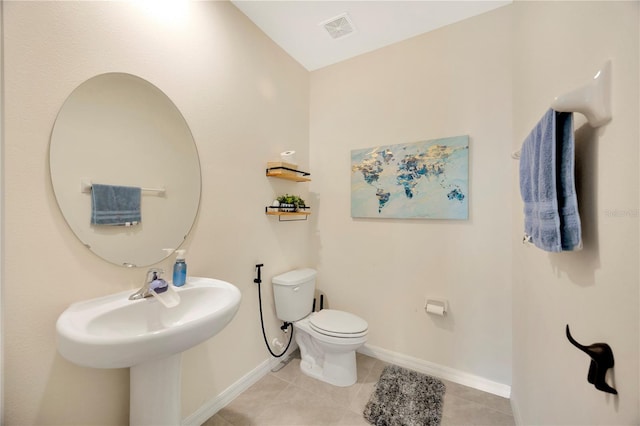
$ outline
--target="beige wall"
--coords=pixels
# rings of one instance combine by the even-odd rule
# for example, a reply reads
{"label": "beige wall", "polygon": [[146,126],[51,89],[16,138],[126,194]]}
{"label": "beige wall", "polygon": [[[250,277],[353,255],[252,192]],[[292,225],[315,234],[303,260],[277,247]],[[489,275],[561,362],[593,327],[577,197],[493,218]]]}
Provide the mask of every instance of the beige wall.
{"label": "beige wall", "polygon": [[[162,89],[176,104],[190,125],[199,151],[203,177],[202,203],[196,224],[187,242],[189,273],[226,279],[240,288],[244,297],[237,318],[219,335],[183,355],[183,417],[188,416],[269,357],[260,334],[253,264],[265,262],[265,279],[296,266],[310,265],[319,268],[319,288],[327,294],[328,305],[361,314],[370,324],[370,345],[512,386],[517,418],[524,424],[638,424],[638,302],[638,177],[638,2],[519,3],[309,74],[278,48],[228,2],[196,2],[182,19],[157,20],[131,4],[108,2],[4,2],[5,91],[3,339],[4,424],[126,424],[128,413],[128,371],[80,368],[64,360],[56,353],[54,320],[70,303],[139,286],[145,271],[117,268],[97,258],[76,240],[57,209],[48,174],[48,139],[59,107],[79,83],[101,72],[120,71],[139,75]],[[595,136],[578,122],[578,177],[585,241],[584,252],[552,255],[521,246],[521,205],[517,184],[517,163],[509,158],[554,96],[587,81],[607,57],[614,61],[614,120]],[[468,221],[356,220],[349,217],[350,150],[383,144],[401,143],[462,134],[470,135],[470,217]],[[615,382],[620,398],[607,397],[586,384],[587,358],[568,344],[562,333],[567,322],[581,342],[609,341],[616,355]],[[294,191],[308,197],[315,211],[309,222],[280,223],[263,215],[263,208],[276,194]],[[264,178],[264,163],[286,149],[296,149],[301,165],[311,168],[313,182],[294,185]],[[447,319],[434,319],[422,310],[426,296],[447,297],[451,305]],[[269,336],[278,336],[269,286],[264,287]],[[229,208],[229,200],[241,202],[240,209]]]}
{"label": "beige wall", "polygon": [[[639,2],[516,2],[514,10],[515,45],[514,56],[514,150],[518,147],[555,96],[587,83],[608,58],[612,60],[612,95],[613,121],[596,132],[584,125],[584,117],[576,114],[576,169],[579,206],[582,221],[584,251],[572,253],[550,254],[520,245],[523,219],[515,166],[512,181],[513,215],[513,293],[514,373],[512,389],[514,404],[523,424],[639,424],[639,349],[638,344],[639,316],[639,209],[638,196],[639,92],[638,84]],[[615,364],[611,377],[620,394],[616,398],[594,389],[586,380],[589,363],[587,356],[570,345],[564,335],[566,323],[570,325],[574,337],[582,343],[607,342],[614,350]]]}
{"label": "beige wall", "polygon": [[[511,83],[510,7],[495,11],[311,73],[311,124],[310,137],[311,167],[320,172],[311,184],[311,191],[318,199],[319,213],[315,218],[320,289],[327,293],[331,306],[356,312],[370,323],[369,344],[507,385],[511,382],[511,196]],[[354,219],[350,217],[350,150],[376,146],[419,141],[463,134],[470,136],[469,220],[396,220]],[[450,304],[450,311],[446,318],[433,317],[424,312],[425,297],[447,298]]]}
{"label": "beige wall", "polygon": [[[55,345],[55,322],[59,314],[73,302],[136,287],[142,283],[146,269],[127,270],[102,261],[80,244],[63,220],[53,195],[48,172],[48,139],[60,106],[77,85],[96,74],[115,71],[131,73],[151,81],[171,98],[183,114],[194,135],[202,165],[202,199],[198,220],[187,242],[189,274],[225,279],[239,286],[244,300],[234,321],[216,337],[184,354],[183,361],[183,414],[185,418],[269,357],[260,334],[256,287],[253,281],[255,262],[265,262],[265,279],[293,267],[309,265],[306,223],[282,224],[264,215],[264,208],[280,191],[307,193],[307,185],[293,186],[269,180],[264,175],[265,164],[287,149],[294,149],[301,164],[308,166],[309,75],[228,2],[193,2],[185,13],[163,21],[132,4],[117,2],[6,2],[4,11],[5,81],[5,264],[3,293],[5,424],[123,425],[128,421],[128,370],[101,370],[77,367],[58,356]],[[270,336],[279,336],[268,285],[265,292],[265,309]],[[160,265],[170,270],[171,261]]]}
{"label": "beige wall", "polygon": [[[316,217],[316,251],[320,285],[333,305],[357,312],[370,322],[370,344],[512,385],[514,408],[521,424],[637,424],[640,418],[638,403],[638,299],[638,2],[519,2],[511,6],[312,73],[311,82],[311,165],[322,173],[310,186],[322,213]],[[548,254],[520,244],[523,222],[516,163],[510,157],[556,95],[587,83],[607,58],[614,61],[614,121],[596,133],[588,130],[581,115],[576,115],[578,186],[586,249],[580,253]],[[362,220],[349,218],[349,150],[458,134],[470,134],[471,215],[469,222]],[[588,358],[567,343],[563,328],[568,322],[583,342],[608,341],[614,349],[617,363],[612,377],[621,397],[610,398],[587,383]],[[451,317],[435,322],[422,311],[425,296],[445,296],[451,303]],[[513,323],[513,358],[510,350]]]}

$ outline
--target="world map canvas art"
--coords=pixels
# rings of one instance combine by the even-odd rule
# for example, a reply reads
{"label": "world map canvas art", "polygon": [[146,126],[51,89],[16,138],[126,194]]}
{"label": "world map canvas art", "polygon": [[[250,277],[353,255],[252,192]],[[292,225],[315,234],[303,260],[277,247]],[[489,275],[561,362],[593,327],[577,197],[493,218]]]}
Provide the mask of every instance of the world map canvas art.
{"label": "world map canvas art", "polygon": [[469,139],[467,135],[403,144],[389,145],[351,151],[351,215],[355,218],[445,219],[468,220],[468,197]]}

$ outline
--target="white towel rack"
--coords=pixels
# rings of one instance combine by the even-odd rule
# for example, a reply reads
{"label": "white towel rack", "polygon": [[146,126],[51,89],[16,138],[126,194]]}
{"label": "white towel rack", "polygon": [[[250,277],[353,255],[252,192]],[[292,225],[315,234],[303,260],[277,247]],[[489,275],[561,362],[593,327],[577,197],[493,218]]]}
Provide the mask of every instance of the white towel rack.
{"label": "white towel rack", "polygon": [[[595,75],[590,83],[584,86],[562,95],[555,98],[551,104],[552,109],[561,112],[577,112],[583,114],[587,119],[591,127],[595,128],[600,127],[610,121],[612,117],[611,108],[611,61],[607,60],[603,66]],[[520,150],[512,152],[512,158],[516,159],[520,159]]]}
{"label": "white towel rack", "polygon": [[[84,193],[91,193],[92,187],[92,182],[88,180],[81,180],[81,192]],[[159,195],[163,195],[167,192],[165,188],[157,188],[141,187],[140,189],[143,191],[151,192],[155,192],[159,194]]]}

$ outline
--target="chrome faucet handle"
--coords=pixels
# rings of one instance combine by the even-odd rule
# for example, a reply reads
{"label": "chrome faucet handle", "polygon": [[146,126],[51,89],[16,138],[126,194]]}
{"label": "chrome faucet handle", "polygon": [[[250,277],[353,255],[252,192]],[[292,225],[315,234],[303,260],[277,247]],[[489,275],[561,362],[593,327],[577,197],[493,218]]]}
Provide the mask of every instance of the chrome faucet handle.
{"label": "chrome faucet handle", "polygon": [[151,289],[151,283],[156,279],[157,279],[159,274],[163,274],[165,270],[158,268],[150,268],[147,272],[145,280],[141,288],[129,297],[129,300],[135,300],[150,297],[152,296]]}
{"label": "chrome faucet handle", "polygon": [[148,284],[152,282],[154,279],[158,278],[158,275],[164,273],[164,270],[160,268],[150,268],[147,272],[146,278],[144,284]]}

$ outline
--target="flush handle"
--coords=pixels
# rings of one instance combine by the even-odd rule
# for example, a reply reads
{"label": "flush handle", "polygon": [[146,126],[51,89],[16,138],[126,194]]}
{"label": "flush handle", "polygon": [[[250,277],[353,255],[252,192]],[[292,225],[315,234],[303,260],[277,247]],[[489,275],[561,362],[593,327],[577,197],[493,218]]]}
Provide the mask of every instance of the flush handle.
{"label": "flush handle", "polygon": [[300,290],[298,289],[301,287],[297,286],[292,289],[295,293],[296,292]]}

